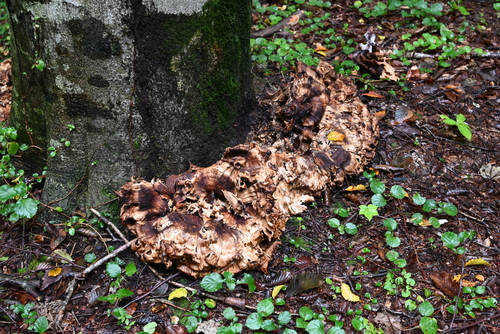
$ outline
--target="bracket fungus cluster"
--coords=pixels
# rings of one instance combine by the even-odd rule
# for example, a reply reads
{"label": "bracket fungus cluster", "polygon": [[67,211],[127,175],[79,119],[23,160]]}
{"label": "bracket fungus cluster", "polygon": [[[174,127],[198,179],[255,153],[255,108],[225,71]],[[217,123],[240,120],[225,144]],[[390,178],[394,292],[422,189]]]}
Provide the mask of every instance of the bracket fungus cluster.
{"label": "bracket fungus cluster", "polygon": [[272,128],[280,129],[279,133],[272,136],[266,134],[256,135],[254,141],[226,149],[221,160],[209,167],[192,166],[183,174],[170,176],[165,180],[133,180],[124,185],[118,193],[122,201],[121,222],[138,238],[132,247],[146,263],[162,263],[169,267],[175,264],[179,271],[197,278],[212,272],[237,272],[253,269],[266,271],[289,217],[306,211],[305,203],[311,201],[324,190],[341,185],[345,176],[360,173],[374,155],[378,131],[378,117],[370,113],[366,107],[356,96],[357,91],[350,79],[337,75],[331,65],[322,62],[318,67],[309,67],[299,62],[293,79],[269,99],[275,111]]}

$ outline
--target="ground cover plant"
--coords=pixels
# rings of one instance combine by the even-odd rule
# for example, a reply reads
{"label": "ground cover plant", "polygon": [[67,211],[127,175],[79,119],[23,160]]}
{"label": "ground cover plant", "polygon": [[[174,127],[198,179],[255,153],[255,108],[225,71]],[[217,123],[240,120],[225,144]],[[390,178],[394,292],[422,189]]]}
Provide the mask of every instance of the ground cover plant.
{"label": "ground cover plant", "polygon": [[[500,114],[498,110],[500,1],[485,2],[405,0],[359,1],[285,0],[254,0],[252,45],[256,90],[263,107],[267,96],[288,81],[298,61],[315,66],[322,60],[334,65],[338,73],[355,79],[360,97],[373,113],[384,113],[376,158],[361,176],[348,178],[342,188],[332,189],[310,204],[308,212],[290,218],[268,273],[255,272],[210,274],[198,280],[153,266],[163,277],[159,278],[131,252],[117,252],[123,242],[105,229],[116,217],[67,213],[67,221],[60,226],[33,221],[44,177],[43,170],[31,176],[11,162],[22,153],[26,143],[18,143],[14,129],[3,127],[0,134],[2,184],[0,188],[0,258],[2,269],[0,333],[61,331],[64,326],[76,332],[117,331],[147,333],[181,333],[213,330],[218,333],[492,333],[500,332],[499,229],[500,183]],[[79,280],[72,288],[71,302],[64,304],[76,275],[99,262],[111,253],[105,264]],[[3,20],[0,37],[3,50],[8,50],[8,28]],[[67,135],[51,152],[56,154],[70,144],[70,127]],[[65,319],[58,328],[55,321],[60,305],[65,306]]]}

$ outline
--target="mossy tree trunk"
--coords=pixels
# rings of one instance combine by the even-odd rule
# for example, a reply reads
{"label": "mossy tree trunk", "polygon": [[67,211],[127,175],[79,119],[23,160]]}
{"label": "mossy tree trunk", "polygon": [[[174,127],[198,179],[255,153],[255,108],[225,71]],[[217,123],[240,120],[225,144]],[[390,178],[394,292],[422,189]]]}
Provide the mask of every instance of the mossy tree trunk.
{"label": "mossy tree trunk", "polygon": [[[250,1],[218,0],[64,0],[9,0],[8,7],[11,16],[13,72],[13,107],[10,123],[20,131],[19,140],[32,144],[33,150],[23,156],[31,171],[38,171],[47,164],[47,171],[43,197],[45,204],[61,199],[52,205],[61,207],[71,214],[72,210],[88,208],[106,202],[121,185],[134,176],[150,179],[184,171],[190,162],[200,166],[208,165],[219,159],[224,148],[242,141],[247,132],[248,117],[253,97],[250,68],[249,37],[251,20]],[[58,150],[55,157],[47,159],[50,146]],[[63,145],[62,138],[70,141],[70,147]],[[76,128],[69,133],[68,124]]]}

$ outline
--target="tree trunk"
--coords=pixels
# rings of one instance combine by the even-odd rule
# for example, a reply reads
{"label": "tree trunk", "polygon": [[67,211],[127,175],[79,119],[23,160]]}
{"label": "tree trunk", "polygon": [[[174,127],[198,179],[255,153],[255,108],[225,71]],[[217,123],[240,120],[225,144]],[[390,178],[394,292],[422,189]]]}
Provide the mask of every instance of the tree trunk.
{"label": "tree trunk", "polygon": [[[40,1],[12,0],[7,3],[11,16],[13,72],[13,105],[10,123],[20,131],[19,140],[32,144],[33,151],[24,157],[30,171],[36,171],[48,165],[43,195],[43,202],[62,207],[69,213],[77,209],[84,209],[104,203],[114,196],[113,192],[133,176],[146,178],[163,177],[184,171],[190,162],[204,167],[218,160],[224,148],[241,142],[247,133],[249,112],[253,97],[250,68],[249,38],[251,21],[251,1],[217,0],[51,0]],[[47,159],[44,152],[55,150],[58,154]],[[69,124],[76,128],[72,131],[67,130]]]}

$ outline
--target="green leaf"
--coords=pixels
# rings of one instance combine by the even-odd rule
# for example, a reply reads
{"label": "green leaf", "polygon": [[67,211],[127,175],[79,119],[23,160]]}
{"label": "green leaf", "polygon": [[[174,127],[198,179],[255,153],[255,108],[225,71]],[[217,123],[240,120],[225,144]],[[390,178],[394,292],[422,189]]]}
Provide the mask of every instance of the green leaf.
{"label": "green leaf", "polygon": [[417,193],[413,195],[413,202],[417,205],[422,205],[426,202],[426,198],[421,196],[419,193]]}
{"label": "green leaf", "polygon": [[20,147],[18,143],[16,142],[9,142],[7,145],[7,151],[9,155],[15,155],[18,151]]}
{"label": "green leaf", "polygon": [[378,207],[384,207],[387,203],[386,199],[385,198],[382,194],[376,194],[372,196],[371,200],[372,204]]}
{"label": "green leaf", "polygon": [[236,316],[236,312],[230,307],[226,307],[223,312],[223,316],[228,320],[233,320]]}
{"label": "green leaf", "polygon": [[125,268],[125,275],[129,277],[130,277],[136,273],[137,271],[137,269],[134,261],[132,261],[128,263]]}
{"label": "green leaf", "polygon": [[158,324],[155,322],[151,322],[143,326],[143,331],[148,334],[152,334],[154,333],[156,328]]}
{"label": "green leaf", "polygon": [[352,223],[347,223],[345,226],[345,231],[349,234],[353,235],[357,234],[358,230],[356,225]]}
{"label": "green leaf", "polygon": [[29,198],[25,199],[22,199],[17,202],[15,206],[15,213],[21,218],[31,218],[35,216],[37,212],[38,208],[39,201]]}
{"label": "green leaf", "polygon": [[261,301],[257,304],[257,311],[262,315],[265,317],[268,316],[274,312],[274,306],[271,298],[268,298]]}
{"label": "green leaf", "polygon": [[454,204],[450,203],[439,203],[439,207],[442,211],[451,216],[456,216],[458,212],[458,210],[456,206]]}
{"label": "green leaf", "polygon": [[431,316],[434,312],[434,307],[429,301],[425,301],[421,303],[418,308],[421,315],[424,316]]}
{"label": "green leaf", "polygon": [[460,239],[458,235],[456,233],[452,232],[446,232],[441,235],[441,237],[443,244],[447,247],[453,249],[457,247],[460,243]]}
{"label": "green leaf", "polygon": [[37,318],[31,327],[31,329],[35,331],[40,334],[46,332],[49,326],[48,321],[48,319],[44,316]]}
{"label": "green leaf", "polygon": [[391,250],[392,251],[388,251],[386,254],[387,259],[388,259],[393,262],[399,258],[399,253],[397,251]]}
{"label": "green leaf", "polygon": [[395,185],[391,187],[390,192],[391,194],[394,198],[401,199],[408,195],[407,194],[405,190],[400,186],[399,185]]}
{"label": "green leaf", "polygon": [[445,124],[452,125],[457,125],[457,122],[454,120],[445,115],[440,115],[440,116]]}
{"label": "green leaf", "polygon": [[328,334],[345,334],[345,332],[342,328],[338,327],[331,327],[328,332]]}
{"label": "green leaf", "polygon": [[260,329],[263,322],[262,317],[259,313],[251,313],[247,318],[245,324],[248,328],[252,330],[256,330]]}
{"label": "green leaf", "polygon": [[393,248],[398,247],[400,246],[401,242],[400,238],[395,236],[393,236],[391,232],[386,232],[386,242],[389,246]]}
{"label": "green leaf", "polygon": [[410,220],[412,223],[417,225],[421,223],[422,222],[424,218],[422,214],[417,212],[413,214]]}
{"label": "green leaf", "polygon": [[374,194],[381,194],[385,191],[385,187],[386,187],[384,183],[379,181],[375,181],[370,183],[370,188]]}
{"label": "green leaf", "polygon": [[253,276],[247,273],[244,273],[243,278],[239,280],[238,279],[237,284],[241,284],[243,283],[248,284],[248,288],[250,293],[253,293],[256,289],[255,280]]}
{"label": "green leaf", "polygon": [[437,332],[438,327],[437,325],[437,321],[435,318],[423,317],[420,320],[420,327],[423,333],[426,334],[436,334]]}
{"label": "green leaf", "polygon": [[4,202],[13,198],[18,195],[15,188],[9,185],[3,185],[1,186],[0,187],[0,201],[3,202]]}
{"label": "green leaf", "polygon": [[121,267],[118,265],[114,263],[107,263],[106,268],[106,272],[110,277],[114,278],[118,277],[121,273]]}
{"label": "green leaf", "polygon": [[89,253],[85,254],[84,258],[87,263],[93,263],[97,258],[95,254],[93,253]]}
{"label": "green leaf", "polygon": [[422,208],[422,209],[424,212],[428,212],[432,211],[432,210],[437,208],[437,204],[434,200],[430,199],[427,199],[424,204]]}
{"label": "green leaf", "polygon": [[280,313],[278,317],[278,322],[280,325],[284,325],[288,324],[291,320],[291,313],[288,311],[284,311]]}
{"label": "green leaf", "polygon": [[268,331],[274,331],[276,328],[276,326],[273,320],[269,319],[265,319],[267,320],[264,320],[261,326],[262,329]]}
{"label": "green leaf", "polygon": [[333,228],[337,228],[341,225],[340,221],[336,218],[330,218],[327,222],[329,226],[331,226]]}
{"label": "green leaf", "polygon": [[198,325],[198,320],[197,318],[193,316],[186,317],[183,323],[186,328],[190,333],[193,332],[197,329]]}
{"label": "green leaf", "polygon": [[132,291],[128,289],[123,288],[121,289],[120,289],[115,293],[116,297],[120,300],[122,299],[133,295],[133,293]]}
{"label": "green leaf", "polygon": [[306,331],[310,334],[324,334],[324,322],[318,319],[313,319],[315,320],[310,321],[306,327]]}
{"label": "green leaf", "polygon": [[299,315],[303,320],[308,321],[312,319],[314,315],[314,312],[309,308],[305,306],[304,306],[299,309]]}
{"label": "green leaf", "polygon": [[468,140],[470,141],[472,137],[472,133],[470,127],[465,123],[458,123],[457,127],[458,127],[459,132]]}
{"label": "green leaf", "polygon": [[360,205],[359,208],[360,209],[359,212],[360,214],[365,216],[368,220],[371,220],[373,217],[378,215],[378,207],[372,204],[368,204],[370,205]]}
{"label": "green leaf", "polygon": [[429,219],[429,223],[435,228],[439,228],[441,224],[440,223],[438,219],[434,217],[430,217]]}
{"label": "green leaf", "polygon": [[219,290],[222,288],[224,280],[222,276],[218,273],[211,273],[203,278],[200,284],[200,286],[204,289],[209,292],[214,292]]}
{"label": "green leaf", "polygon": [[389,230],[387,231],[392,231],[396,230],[398,225],[397,221],[391,218],[390,218],[383,220],[383,225]]}

